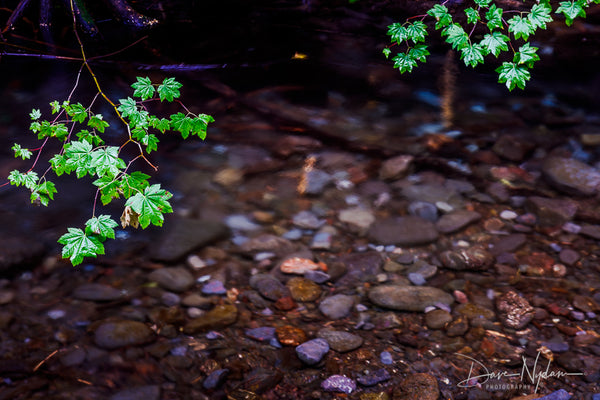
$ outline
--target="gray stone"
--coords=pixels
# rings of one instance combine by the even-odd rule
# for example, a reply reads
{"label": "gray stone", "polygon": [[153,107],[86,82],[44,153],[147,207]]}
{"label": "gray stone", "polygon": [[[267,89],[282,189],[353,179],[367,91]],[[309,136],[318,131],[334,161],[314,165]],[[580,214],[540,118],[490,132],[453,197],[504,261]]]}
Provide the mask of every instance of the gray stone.
{"label": "gray stone", "polygon": [[270,234],[262,234],[246,241],[240,246],[240,250],[245,253],[249,253],[270,252],[275,254],[278,256],[284,256],[295,251],[296,248],[293,243],[288,240],[278,236]]}
{"label": "gray stone", "polygon": [[368,232],[369,239],[376,243],[385,245],[392,244],[399,246],[415,246],[428,244],[434,241],[438,238],[438,232],[432,222],[416,216],[405,216],[403,217],[388,218],[376,221],[371,227]]}
{"label": "gray stone", "polygon": [[126,346],[139,345],[147,343],[154,339],[154,332],[145,324],[141,322],[129,320],[121,320],[117,321],[110,321],[102,322],[96,329],[94,333],[94,339],[97,346],[108,349],[113,349]]}
{"label": "gray stone", "polygon": [[155,241],[156,245],[150,248],[151,257],[157,260],[171,263],[180,260],[194,250],[228,237],[229,231],[225,224],[218,222],[179,218],[174,218],[165,223],[166,229],[161,238]]}
{"label": "gray stone", "polygon": [[442,329],[444,326],[452,321],[452,315],[448,312],[444,310],[439,309],[435,309],[425,314],[425,323],[428,328],[433,329]]}
{"label": "gray stone", "polygon": [[466,210],[458,210],[453,212],[443,215],[435,224],[437,230],[442,233],[452,233],[458,231],[463,228],[474,222],[478,221],[482,217],[478,212]]}
{"label": "gray stone", "polygon": [[296,353],[301,361],[309,365],[313,365],[319,363],[325,355],[329,350],[329,345],[325,339],[320,338],[316,338],[305,342],[299,345],[295,349]]}
{"label": "gray stone", "polygon": [[251,287],[256,290],[264,297],[270,300],[275,301],[283,297],[290,296],[290,292],[288,288],[282,283],[277,279],[271,275],[267,274],[258,274],[251,277],[249,282]]}
{"label": "gray stone", "polygon": [[362,345],[364,340],[361,336],[344,331],[339,331],[327,329],[321,329],[317,334],[318,337],[325,339],[328,343],[330,348],[336,351],[341,353],[351,351],[358,348]]}
{"label": "gray stone", "polygon": [[403,178],[407,174],[414,157],[410,155],[401,155],[385,160],[382,164],[379,173],[380,179],[385,180],[393,180]]}
{"label": "gray stone", "polygon": [[81,300],[102,301],[110,301],[119,299],[122,295],[121,291],[117,289],[107,285],[96,283],[88,283],[79,286],[73,291],[72,295],[73,297]]}
{"label": "gray stone", "polygon": [[571,158],[555,157],[549,157],[544,162],[542,166],[542,171],[547,180],[557,189],[569,194],[589,196],[596,194],[600,185],[600,171],[580,161]]}
{"label": "gray stone", "polygon": [[341,294],[337,294],[329,297],[323,300],[319,305],[319,310],[328,318],[334,320],[340,319],[348,316],[354,304],[354,298],[350,296]]}
{"label": "gray stone", "polygon": [[160,400],[161,390],[159,385],[148,385],[144,386],[141,386],[124,389],[116,393],[109,398],[111,400],[137,400],[141,399],[146,400]]}
{"label": "gray stone", "polygon": [[575,201],[568,199],[555,199],[536,196],[532,196],[527,198],[525,205],[526,210],[536,216],[538,224],[542,226],[559,226],[564,224],[573,219],[577,213],[578,207],[577,203]]}
{"label": "gray stone", "polygon": [[191,273],[186,269],[182,267],[170,267],[168,268],[162,268],[154,271],[149,274],[148,279],[151,281],[157,282],[162,288],[176,292],[182,292],[192,287],[195,281]]}
{"label": "gray stone", "polygon": [[349,394],[356,390],[356,382],[352,379],[342,375],[332,375],[322,382],[321,385],[322,389],[329,392],[339,392]]}
{"label": "gray stone", "polygon": [[359,207],[356,207],[347,209],[340,210],[338,214],[338,218],[341,222],[346,224],[353,230],[361,234],[367,231],[371,225],[375,222],[375,217],[372,211]]}
{"label": "gray stone", "polygon": [[313,212],[304,210],[299,212],[293,216],[292,221],[295,226],[305,229],[317,229],[324,225],[326,221],[317,217]]}
{"label": "gray stone", "polygon": [[448,305],[453,303],[454,299],[451,295],[440,289],[434,287],[424,286],[381,285],[383,286],[377,286],[370,290],[368,296],[373,303],[381,307],[397,310],[412,311],[422,311],[426,308],[440,303]]}

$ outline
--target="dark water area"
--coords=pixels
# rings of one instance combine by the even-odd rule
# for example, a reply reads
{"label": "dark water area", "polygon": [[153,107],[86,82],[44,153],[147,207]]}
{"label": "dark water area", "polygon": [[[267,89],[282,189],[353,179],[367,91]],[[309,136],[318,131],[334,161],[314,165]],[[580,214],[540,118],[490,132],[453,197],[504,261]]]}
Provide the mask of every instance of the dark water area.
{"label": "dark water area", "polygon": [[[90,63],[104,91],[114,101],[131,95],[135,76],[149,76],[155,82],[174,75],[183,84],[181,100],[194,112],[214,115],[206,141],[162,135],[158,151],[150,157],[158,172],[139,162],[135,165],[173,193],[173,208],[163,228],[117,229],[117,238],[106,243],[107,254],[74,268],[62,259],[56,239],[70,226],[81,227],[90,216],[95,193],[90,179],[56,178],[58,193],[48,208],[32,206],[25,189],[3,186],[0,195],[0,400],[7,399],[405,399],[529,399],[536,398],[597,400],[600,389],[600,171],[600,66],[596,13],[589,12],[589,24],[568,32],[555,28],[538,39],[545,52],[525,91],[506,91],[491,68],[467,69],[442,46],[411,75],[399,75],[381,55],[387,23],[412,14],[412,4],[322,2],[190,3],[163,9],[154,1],[144,12],[167,22],[146,33],[122,27],[102,2],[93,7],[102,36],[83,37],[89,57],[110,54],[148,33],[148,39],[111,57],[93,59]],[[28,129],[32,107],[49,116],[49,101],[65,99],[73,89],[81,63],[3,55],[0,68],[0,177],[31,164],[12,158],[12,142],[35,148],[38,142]],[[106,103],[97,98],[94,108],[115,128],[104,138],[118,146],[126,135]],[[537,358],[553,379],[493,378],[490,373],[532,371]],[[84,70],[72,100],[88,104],[98,92]],[[67,23],[54,37],[60,46],[74,50]],[[100,209],[118,219],[124,205],[118,201]],[[35,170],[42,171],[56,147],[48,144]],[[172,112],[172,105],[152,105],[158,114]],[[69,16],[56,8],[57,22]]]}

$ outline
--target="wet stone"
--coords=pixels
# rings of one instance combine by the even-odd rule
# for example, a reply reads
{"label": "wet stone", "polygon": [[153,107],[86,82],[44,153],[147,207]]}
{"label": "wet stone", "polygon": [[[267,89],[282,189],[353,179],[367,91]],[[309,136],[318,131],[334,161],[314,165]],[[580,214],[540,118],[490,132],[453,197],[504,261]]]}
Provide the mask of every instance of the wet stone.
{"label": "wet stone", "polygon": [[569,266],[572,266],[579,261],[581,257],[579,253],[571,249],[563,249],[559,254],[559,258],[561,262]]}
{"label": "wet stone", "polygon": [[350,229],[360,234],[366,232],[375,221],[375,217],[372,211],[359,207],[355,207],[347,209],[340,210],[338,214],[338,219],[343,223],[347,224]]}
{"label": "wet stone", "polygon": [[435,309],[425,314],[425,323],[428,328],[433,329],[442,329],[447,324],[452,321],[452,315],[448,312],[444,310],[439,309]]}
{"label": "wet stone", "polygon": [[486,319],[491,321],[495,319],[495,315],[494,311],[479,305],[472,303],[465,303],[457,306],[454,311],[459,314],[466,316],[469,320],[478,319]]}
{"label": "wet stone", "polygon": [[306,174],[306,184],[305,193],[311,195],[317,195],[321,193],[333,180],[332,176],[324,171],[317,169],[313,169]]}
{"label": "wet stone", "polygon": [[223,283],[219,280],[210,280],[205,284],[203,285],[201,290],[202,294],[207,295],[222,295],[227,293],[227,291]]}
{"label": "wet stone", "polygon": [[0,305],[4,305],[10,303],[14,300],[16,293],[12,290],[0,289]]}
{"label": "wet stone", "polygon": [[[381,272],[381,267],[383,263],[383,258],[380,253],[373,251],[361,253],[352,253],[343,255],[338,258],[338,260],[345,268],[345,274],[336,282],[336,286],[340,286],[347,285],[352,287],[356,286],[357,282],[373,281],[376,280],[376,276]],[[329,269],[329,271],[333,274],[332,269]]]}
{"label": "wet stone", "polygon": [[464,210],[458,210],[453,212],[446,214],[439,218],[435,225],[437,230],[441,233],[445,233],[446,234],[455,232],[481,219],[481,214],[474,211]]}
{"label": "wet stone", "polygon": [[450,250],[442,252],[439,256],[441,262],[444,267],[455,270],[487,270],[494,262],[494,256],[489,252],[483,248],[478,246],[474,246],[463,250],[453,251]]}
{"label": "wet stone", "polygon": [[597,192],[600,185],[600,172],[594,168],[580,161],[571,158],[555,157],[549,157],[544,162],[542,166],[542,171],[547,180],[557,189],[569,194],[589,196],[593,195]]}
{"label": "wet stone", "polygon": [[225,223],[229,229],[233,230],[246,231],[252,231],[257,230],[261,228],[261,226],[250,220],[251,219],[244,215],[230,215],[225,218]]}
{"label": "wet stone", "polygon": [[272,327],[259,327],[245,330],[245,335],[255,340],[262,342],[268,342],[276,338],[275,333],[276,329]]}
{"label": "wet stone", "polygon": [[446,326],[446,333],[448,337],[462,336],[466,333],[469,328],[468,322],[465,316],[460,316],[449,322]]}
{"label": "wet stone", "polygon": [[284,325],[276,328],[275,333],[278,340],[282,345],[291,346],[297,346],[307,341],[307,336],[305,332],[301,329],[297,327],[289,325]]}
{"label": "wet stone", "polygon": [[198,220],[183,218],[170,219],[167,225],[167,229],[157,241],[157,246],[152,247],[151,254],[154,259],[170,263],[178,261],[187,255],[195,249],[205,246],[221,239],[226,238],[229,233],[228,229],[224,223],[204,220]]}
{"label": "wet stone", "polygon": [[512,234],[501,238],[492,244],[490,251],[492,255],[497,256],[504,253],[508,253],[513,252],[519,248],[527,242],[527,235],[520,233]]}
{"label": "wet stone", "polygon": [[369,230],[368,235],[369,239],[374,242],[380,244],[393,244],[399,246],[414,246],[428,244],[434,241],[438,238],[438,232],[432,222],[416,216],[406,216],[404,217],[388,218],[376,221]]}
{"label": "wet stone", "polygon": [[306,302],[310,302],[314,301],[319,298],[322,291],[321,287],[317,284],[309,279],[298,277],[294,277],[289,280],[286,284],[290,291],[292,297],[295,301]]}
{"label": "wet stone", "polygon": [[320,302],[319,306],[319,310],[328,318],[332,320],[342,319],[349,315],[352,308],[354,304],[354,297],[342,294],[338,294],[326,298]]}
{"label": "wet stone", "polygon": [[100,324],[96,329],[94,333],[95,344],[102,348],[109,349],[113,349],[126,346],[139,345],[147,343],[154,340],[154,332],[145,324],[141,322],[128,320],[122,320],[118,321],[106,321]]}
{"label": "wet stone", "polygon": [[563,389],[559,389],[559,390],[538,398],[537,400],[567,400],[571,399],[571,395],[565,390]]}
{"label": "wet stone", "polygon": [[302,275],[310,271],[314,271],[319,269],[319,265],[311,260],[305,258],[297,257],[293,257],[285,260],[281,263],[280,268],[281,272],[289,274],[295,274]]}
{"label": "wet stone", "polygon": [[246,253],[270,252],[280,256],[284,256],[295,251],[295,246],[290,241],[281,237],[269,234],[261,234],[261,235],[251,238],[243,243],[240,247],[241,250]]}
{"label": "wet stone", "polygon": [[342,375],[333,375],[324,380],[321,384],[321,388],[326,391],[331,392],[339,392],[349,394],[356,390],[356,382],[352,379]]}
{"label": "wet stone", "polygon": [[600,226],[596,225],[583,225],[580,231],[580,234],[598,240],[600,240]]}
{"label": "wet stone", "polygon": [[577,212],[578,206],[575,201],[568,199],[556,199],[536,196],[532,196],[527,198],[525,205],[526,210],[537,217],[537,222],[542,226],[559,226],[564,224],[573,219]]}
{"label": "wet stone", "polygon": [[304,277],[314,282],[319,284],[327,282],[331,277],[330,275],[322,271],[308,271],[304,273]]}
{"label": "wet stone", "polygon": [[377,286],[370,290],[368,296],[373,303],[381,307],[397,310],[412,311],[423,311],[428,307],[436,305],[437,303],[448,304],[452,304],[454,300],[451,295],[438,288],[426,286],[410,286],[388,285]]}
{"label": "wet stone", "polygon": [[74,290],[72,295],[73,297],[81,300],[100,301],[111,301],[119,299],[122,295],[121,291],[117,289],[107,285],[96,283],[88,283],[79,286]]}
{"label": "wet stone", "polygon": [[229,369],[217,369],[209,374],[205,379],[202,386],[206,389],[214,389],[222,385],[226,378],[229,373]]}
{"label": "wet stone", "polygon": [[438,212],[437,208],[434,204],[427,202],[420,201],[411,202],[408,206],[408,210],[409,214],[420,217],[424,219],[435,223],[438,219]]}
{"label": "wet stone", "polygon": [[364,386],[373,386],[381,382],[388,381],[391,377],[390,373],[386,369],[382,368],[374,371],[366,371],[369,373],[362,374],[357,377],[357,382]]}
{"label": "wet stone", "polygon": [[439,387],[436,378],[431,375],[424,373],[416,373],[408,376],[400,385],[401,386],[395,388],[393,394],[393,399],[402,400],[437,400],[439,397]]}
{"label": "wet stone", "polygon": [[407,174],[414,157],[410,155],[401,155],[385,160],[382,164],[379,172],[379,176],[381,180],[394,180],[403,178]]}
{"label": "wet stone", "polygon": [[124,389],[119,391],[110,397],[109,400],[137,400],[141,399],[148,400],[160,400],[161,390],[159,385],[147,385],[145,386],[141,386]]}
{"label": "wet stone", "polygon": [[309,211],[301,211],[293,216],[292,222],[296,226],[303,229],[317,229],[324,225],[326,221],[317,217],[313,212]]}
{"label": "wet stone", "polygon": [[330,348],[335,351],[342,353],[351,351],[356,349],[363,345],[363,339],[361,336],[344,331],[340,331],[325,329],[321,329],[317,334],[318,337],[325,339],[328,343]]}
{"label": "wet stone", "polygon": [[148,279],[151,281],[157,282],[161,287],[174,292],[182,292],[192,287],[195,283],[194,278],[190,272],[186,269],[181,267],[171,267],[167,268],[162,268],[154,271],[149,274]]}
{"label": "wet stone", "polygon": [[521,297],[515,291],[509,291],[497,299],[496,304],[501,322],[507,327],[515,329],[522,329],[534,318],[534,309],[525,298]]}
{"label": "wet stone", "polygon": [[305,342],[296,347],[295,351],[299,359],[306,364],[311,365],[318,364],[323,358],[329,350],[329,346],[326,340],[321,338],[317,338]]}
{"label": "wet stone", "polygon": [[237,319],[238,313],[236,305],[226,304],[223,305],[217,305],[211,310],[198,317],[191,320],[185,325],[183,330],[185,334],[192,334],[214,329],[218,329],[233,324]]}
{"label": "wet stone", "polygon": [[284,286],[281,282],[271,275],[265,274],[258,274],[250,277],[250,286],[254,289],[258,291],[262,296],[270,300],[275,301],[279,299],[290,295],[289,290],[286,286]]}

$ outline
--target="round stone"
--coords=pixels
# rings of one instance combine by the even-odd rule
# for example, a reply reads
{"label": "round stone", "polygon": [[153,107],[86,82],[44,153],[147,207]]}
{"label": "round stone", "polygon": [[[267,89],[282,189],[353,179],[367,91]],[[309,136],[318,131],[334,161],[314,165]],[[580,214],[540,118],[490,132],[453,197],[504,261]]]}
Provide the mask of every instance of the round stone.
{"label": "round stone", "polygon": [[343,318],[348,316],[354,304],[354,298],[348,295],[338,294],[339,295],[334,295],[323,300],[319,305],[319,309],[324,315],[330,319],[335,320]]}
{"label": "round stone", "polygon": [[448,312],[444,310],[439,309],[435,309],[425,314],[425,323],[428,328],[433,329],[441,329],[447,324],[452,321],[452,315]]}
{"label": "round stone", "polygon": [[373,303],[379,306],[396,310],[413,311],[424,311],[427,307],[436,305],[437,303],[448,304],[452,304],[454,300],[453,296],[438,288],[426,286],[381,285],[383,286],[377,286],[370,290],[368,296]]}
{"label": "round stone", "polygon": [[324,339],[328,342],[330,348],[336,351],[341,353],[351,351],[356,349],[363,345],[363,338],[355,334],[349,333],[351,332],[332,330],[327,329],[323,329],[318,332],[317,336]]}
{"label": "round stone", "polygon": [[321,338],[317,338],[305,342],[296,347],[295,351],[301,361],[309,365],[314,365],[320,362],[325,355],[329,350],[329,346],[326,340]]}
{"label": "round stone", "polygon": [[304,278],[298,277],[294,277],[289,280],[286,285],[289,289],[292,297],[295,301],[306,302],[310,302],[314,301],[318,299],[322,291],[321,287],[316,283],[311,280]]}
{"label": "round stone", "polygon": [[139,345],[147,343],[154,339],[154,332],[145,324],[141,322],[129,320],[123,320],[119,321],[107,321],[100,324],[94,332],[95,343],[100,347],[108,349],[113,349],[126,346]]}

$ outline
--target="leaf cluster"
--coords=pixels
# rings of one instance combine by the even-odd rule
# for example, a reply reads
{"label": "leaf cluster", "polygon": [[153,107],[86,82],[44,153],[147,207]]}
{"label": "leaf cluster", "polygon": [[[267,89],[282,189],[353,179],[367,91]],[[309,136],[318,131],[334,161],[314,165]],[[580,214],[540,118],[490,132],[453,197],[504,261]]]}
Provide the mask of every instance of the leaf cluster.
{"label": "leaf cluster", "polygon": [[[393,46],[402,46],[406,49],[397,53],[392,59],[395,68],[399,69],[401,73],[411,72],[418,62],[425,62],[429,53],[425,40],[429,28],[423,21],[429,15],[435,22],[434,27],[452,48],[460,53],[460,57],[466,66],[474,67],[485,62],[485,58],[490,55],[497,58],[504,52],[512,51],[512,61],[504,61],[496,70],[499,76],[498,81],[505,84],[508,89],[512,90],[516,87],[523,89],[530,78],[530,70],[539,58],[537,54],[538,48],[530,45],[527,40],[539,29],[546,29],[548,23],[553,21],[553,14],[561,14],[565,19],[566,26],[570,26],[576,17],[586,17],[585,9],[592,3],[600,4],[600,0],[581,0],[561,1],[555,11],[549,0],[539,0],[526,11],[506,11],[492,0],[473,0],[474,5],[463,9],[465,25],[454,21],[454,16],[444,4],[436,4],[430,8],[420,21],[389,24],[387,33]],[[392,51],[389,46],[382,51],[388,59]]]}
{"label": "leaf cluster", "polygon": [[[179,101],[181,84],[173,78],[165,78],[161,84],[153,84],[149,78],[138,77],[133,86],[133,97],[122,98],[114,109],[117,115],[125,125],[128,133],[128,140],[120,146],[106,145],[103,136],[109,125],[102,114],[94,113],[91,106],[85,107],[79,103],[52,101],[50,105],[53,120],[43,120],[40,109],[34,109],[30,114],[32,121],[29,129],[41,140],[57,139],[61,144],[60,151],[51,157],[49,169],[41,177],[33,170],[35,163],[29,171],[23,172],[16,170],[10,172],[8,179],[12,185],[25,187],[30,190],[32,203],[47,206],[57,192],[55,184],[46,178],[47,173],[51,171],[58,176],[74,173],[77,178],[90,176],[103,205],[122,197],[125,201],[121,224],[123,228],[129,226],[146,228],[150,225],[163,226],[164,214],[173,212],[169,200],[173,195],[157,184],[149,184],[150,176],[140,171],[131,171],[131,164],[140,157],[149,162],[141,151],[145,148],[146,154],[157,150],[159,141],[156,133],[177,132],[185,139],[194,135],[204,140],[208,124],[215,120],[207,114],[194,115],[182,105],[185,112],[174,113],[167,118],[151,114],[147,107],[148,101]],[[85,229],[71,227],[57,241],[63,245],[62,258],[69,258],[73,265],[79,265],[85,257],[94,257],[104,253],[104,241],[115,238],[115,229],[119,224],[109,215],[95,216],[95,201],[92,216],[85,224]],[[15,143],[12,148],[15,156],[24,160],[31,158],[35,151],[41,151],[44,145],[33,151]],[[127,162],[122,157],[122,148],[129,143],[137,144],[141,154]]]}

